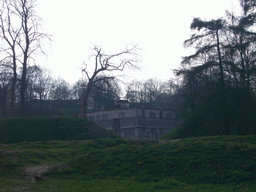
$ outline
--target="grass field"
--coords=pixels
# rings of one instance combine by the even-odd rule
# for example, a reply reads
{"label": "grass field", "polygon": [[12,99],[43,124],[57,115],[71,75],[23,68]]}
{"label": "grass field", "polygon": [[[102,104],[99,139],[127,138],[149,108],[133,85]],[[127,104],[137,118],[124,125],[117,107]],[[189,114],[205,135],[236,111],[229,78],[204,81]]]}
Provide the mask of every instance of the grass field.
{"label": "grass field", "polygon": [[[104,139],[73,141],[54,141],[24,142],[16,144],[4,144],[0,145],[0,191],[93,191],[121,191],[204,191],[256,191],[256,136],[216,136],[212,137],[191,138],[172,141],[126,141],[119,139]],[[35,175],[41,176],[43,181],[35,182]]]}

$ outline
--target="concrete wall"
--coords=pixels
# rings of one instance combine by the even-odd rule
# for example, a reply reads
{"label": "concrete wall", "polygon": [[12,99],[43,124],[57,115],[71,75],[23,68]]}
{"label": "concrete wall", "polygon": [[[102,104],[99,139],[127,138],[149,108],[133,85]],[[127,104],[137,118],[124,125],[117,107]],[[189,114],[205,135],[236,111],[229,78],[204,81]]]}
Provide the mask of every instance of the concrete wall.
{"label": "concrete wall", "polygon": [[166,110],[162,111],[162,118],[167,119],[176,119],[177,117],[175,112],[173,111]]}
{"label": "concrete wall", "polygon": [[141,117],[142,115],[142,109],[138,109],[134,108],[136,109],[122,109],[106,111],[101,111],[90,113],[87,114],[87,118],[92,121],[100,121],[105,120],[118,119],[130,117]]}
{"label": "concrete wall", "polygon": [[118,135],[125,139],[130,140],[156,140],[160,139],[164,135],[175,129],[176,116],[175,112],[168,110],[152,109],[129,108],[125,109],[122,109],[106,111],[100,111],[87,114],[88,119],[94,121],[99,126],[113,132]]}
{"label": "concrete wall", "polygon": [[145,109],[145,117],[152,118],[160,118],[160,113],[161,111],[157,109]]}
{"label": "concrete wall", "polygon": [[166,134],[173,130],[174,129],[158,128],[131,128],[129,129],[121,129],[120,132],[120,136],[123,138],[127,140],[158,140]]}
{"label": "concrete wall", "polygon": [[159,109],[143,109],[133,108],[131,109],[122,109],[105,111],[101,111],[89,113],[87,114],[87,118],[92,121],[96,121],[98,122],[104,120],[119,119],[133,117],[143,117],[143,116],[147,118],[155,118],[160,119],[158,118],[169,119],[176,119],[176,116],[174,112],[166,110],[162,111]]}

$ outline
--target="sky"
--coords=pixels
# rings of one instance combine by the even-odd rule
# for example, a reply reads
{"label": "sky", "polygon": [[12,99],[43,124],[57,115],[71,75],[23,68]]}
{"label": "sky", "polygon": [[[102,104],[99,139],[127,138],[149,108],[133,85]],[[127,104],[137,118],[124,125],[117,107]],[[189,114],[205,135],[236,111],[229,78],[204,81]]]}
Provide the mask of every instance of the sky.
{"label": "sky", "polygon": [[46,55],[37,56],[36,63],[50,70],[52,74],[55,78],[62,78],[72,84],[82,78],[81,68],[83,67],[83,63],[90,65],[94,65],[93,61],[89,59],[93,52],[93,46],[100,46],[105,53],[111,54],[119,52],[123,50],[128,46],[137,44],[141,50],[139,52],[141,69],[137,71],[131,71],[127,70],[123,73],[127,76],[126,80],[129,81],[136,79],[140,81],[152,78],[156,78],[163,81],[173,78],[172,70],[179,68],[182,57],[189,53],[183,46],[184,40],[188,39],[192,33],[190,29],[190,25],[194,17],[199,17],[202,19],[215,19],[224,15],[226,10],[239,10],[238,0],[71,0],[37,0],[37,13],[42,19],[43,32],[51,35],[52,42],[44,42],[43,48]]}

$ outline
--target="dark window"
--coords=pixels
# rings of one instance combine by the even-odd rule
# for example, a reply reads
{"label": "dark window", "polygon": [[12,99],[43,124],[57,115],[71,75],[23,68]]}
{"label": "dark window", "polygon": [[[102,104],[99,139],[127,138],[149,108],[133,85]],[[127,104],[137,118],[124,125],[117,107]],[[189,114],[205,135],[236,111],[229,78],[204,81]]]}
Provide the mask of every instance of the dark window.
{"label": "dark window", "polygon": [[150,118],[155,118],[156,116],[157,115],[153,112],[150,112],[149,114]]}

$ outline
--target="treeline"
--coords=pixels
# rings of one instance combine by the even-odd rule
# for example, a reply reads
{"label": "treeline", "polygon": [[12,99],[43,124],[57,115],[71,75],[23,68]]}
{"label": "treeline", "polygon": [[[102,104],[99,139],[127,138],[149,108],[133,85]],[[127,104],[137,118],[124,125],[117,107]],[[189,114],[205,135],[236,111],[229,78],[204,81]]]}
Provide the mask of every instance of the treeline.
{"label": "treeline", "polygon": [[[56,79],[52,78],[50,72],[45,69],[35,65],[27,67],[27,74],[25,84],[25,114],[22,116],[30,116],[35,115],[40,113],[38,112],[32,112],[32,108],[36,108],[37,110],[41,111],[41,114],[49,115],[53,115],[53,112],[50,111],[42,113],[42,110],[55,109],[51,106],[48,106],[52,103],[48,102],[47,103],[44,101],[59,100],[74,100],[78,99],[78,95],[76,85],[72,87],[69,83],[62,79]],[[21,74],[17,73],[17,82],[15,86],[15,91],[14,110],[11,109],[12,97],[13,75],[12,71],[7,68],[2,67],[0,71],[0,78],[1,86],[0,84],[1,114],[2,117],[20,117],[21,98],[20,94],[21,82]]]}
{"label": "treeline", "polygon": [[[10,116],[14,117],[17,113],[17,106],[16,108],[17,97],[16,93],[19,92],[19,103],[20,107],[18,108],[20,116],[26,116],[26,96],[28,89],[28,84],[29,66],[36,61],[34,55],[39,53],[43,53],[42,48],[43,41],[50,39],[49,35],[42,32],[41,19],[36,13],[36,1],[30,0],[2,0],[0,3],[0,51],[0,57],[1,79],[3,79],[1,83],[1,111],[4,117],[6,114],[6,104],[9,97],[6,96],[10,85]],[[9,79],[8,83],[4,80]],[[40,89],[36,91],[40,93]]]}
{"label": "treeline", "polygon": [[[74,85],[72,85],[63,79],[59,78],[57,79],[53,78],[48,70],[39,66],[34,65],[27,68],[25,100],[25,112],[24,116],[47,116],[60,115],[75,116],[79,115],[80,106],[80,102],[79,100],[83,92],[86,88],[86,82],[81,79],[77,81]],[[19,117],[20,105],[21,100],[20,93],[20,82],[21,74],[17,73],[17,82],[15,88],[15,104],[14,102],[15,113],[12,113],[11,106],[11,96],[13,73],[7,68],[2,67],[0,70],[0,95],[1,117]],[[112,85],[107,87],[106,83],[99,82],[96,87],[93,88],[90,94],[90,99],[89,108],[101,109],[102,107],[109,108],[120,95],[120,89],[118,85],[107,82]]]}
{"label": "treeline", "polygon": [[227,134],[256,134],[256,105],[255,101],[256,81],[256,33],[255,29],[256,17],[256,0],[240,0],[241,14],[227,11],[224,17],[206,21],[199,18],[194,18],[191,24],[191,30],[194,32],[189,39],[184,41],[185,47],[193,48],[194,53],[183,58],[180,69],[175,70],[175,74],[183,79],[176,94],[181,96],[183,105],[180,112],[183,122],[183,126],[177,130],[176,137],[186,137],[206,135]]}
{"label": "treeline", "polygon": [[[133,93],[137,86],[128,85],[127,98],[137,102],[156,102],[158,106],[169,106],[174,108],[178,113],[180,122],[180,126],[176,131],[171,133],[172,137],[176,138],[208,135],[249,134],[256,134],[256,103],[255,99],[256,83],[256,33],[255,29],[256,17],[256,0],[240,0],[240,9],[239,13],[226,11],[226,14],[221,18],[209,20],[203,20],[200,18],[193,18],[191,25],[192,35],[188,39],[184,41],[184,47],[194,50],[193,54],[183,57],[180,67],[174,71],[177,81],[170,81],[168,86],[163,89],[159,89],[156,95],[150,91],[145,92],[135,91],[138,97],[130,96],[129,98],[129,93]],[[156,90],[154,87],[155,83],[149,81],[141,88],[144,90],[151,86],[152,90]]]}
{"label": "treeline", "polygon": [[[72,85],[63,79],[59,78],[57,79],[53,78],[51,74],[47,69],[35,65],[28,67],[27,72],[26,84],[25,101],[26,112],[25,116],[51,116],[55,115],[78,116],[80,111],[80,99],[83,92],[85,91],[87,84],[86,80],[81,79]],[[113,108],[115,101],[119,100],[120,98],[125,99],[133,103],[145,103],[149,104],[153,107],[174,108],[174,103],[170,102],[173,98],[170,96],[174,93],[177,86],[171,81],[163,82],[155,78],[156,79],[150,79],[143,81],[134,80],[126,85],[123,91],[120,85],[113,80],[109,79],[108,81],[98,81],[92,88],[88,103],[88,109],[98,110],[103,109],[107,110]],[[11,94],[13,73],[6,68],[1,67],[0,70],[0,79],[1,83],[0,87],[1,109],[1,117],[19,117],[20,99],[19,88],[20,90],[20,80],[21,76],[18,72],[17,78],[18,80],[16,85],[15,102],[15,113],[11,114]]]}

